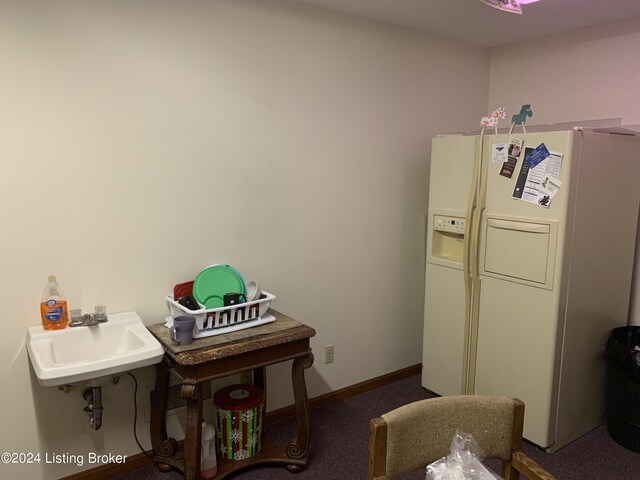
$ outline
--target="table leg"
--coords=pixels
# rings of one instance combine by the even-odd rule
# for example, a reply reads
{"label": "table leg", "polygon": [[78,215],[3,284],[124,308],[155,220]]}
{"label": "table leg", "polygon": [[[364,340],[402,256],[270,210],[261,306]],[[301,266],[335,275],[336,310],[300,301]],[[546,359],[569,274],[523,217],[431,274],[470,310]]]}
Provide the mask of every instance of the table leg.
{"label": "table leg", "polygon": [[200,383],[183,383],[181,394],[187,403],[187,416],[186,429],[184,443],[184,476],[185,480],[200,480],[201,446],[202,424],[202,387]]}
{"label": "table leg", "polygon": [[[304,370],[311,367],[313,363],[313,354],[309,353],[308,355],[294,359],[292,369],[292,380],[297,423],[297,436],[295,440],[287,446],[286,451],[288,457],[295,459],[301,459],[306,460],[308,452],[310,436],[309,421],[310,423],[310,413],[307,390],[304,375]],[[297,473],[302,471],[305,467],[298,465],[288,465],[287,468],[290,472]]]}
{"label": "table leg", "polygon": [[253,382],[255,386],[261,389],[265,392],[265,399],[266,397],[266,374],[265,367],[258,367],[253,370]]}
{"label": "table leg", "polygon": [[[177,450],[177,441],[173,438],[168,438],[166,430],[166,407],[170,373],[165,364],[162,361],[155,366],[156,373],[155,390],[151,411],[150,435],[153,449],[157,457],[165,457],[168,459],[176,454]],[[173,467],[158,460],[157,467],[162,471],[169,471]]]}

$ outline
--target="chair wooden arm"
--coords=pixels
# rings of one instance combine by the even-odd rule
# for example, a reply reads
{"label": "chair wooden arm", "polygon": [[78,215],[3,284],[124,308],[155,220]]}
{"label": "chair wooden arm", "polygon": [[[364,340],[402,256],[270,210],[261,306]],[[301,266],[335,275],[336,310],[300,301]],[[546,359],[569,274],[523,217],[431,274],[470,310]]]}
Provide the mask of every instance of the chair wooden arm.
{"label": "chair wooden arm", "polygon": [[524,475],[528,480],[556,480],[556,478],[548,472],[522,451],[519,450],[512,453],[511,464],[513,468]]}
{"label": "chair wooden arm", "polygon": [[368,471],[368,480],[386,480],[386,456],[387,434],[388,428],[386,423],[381,417],[370,420],[369,458]]}

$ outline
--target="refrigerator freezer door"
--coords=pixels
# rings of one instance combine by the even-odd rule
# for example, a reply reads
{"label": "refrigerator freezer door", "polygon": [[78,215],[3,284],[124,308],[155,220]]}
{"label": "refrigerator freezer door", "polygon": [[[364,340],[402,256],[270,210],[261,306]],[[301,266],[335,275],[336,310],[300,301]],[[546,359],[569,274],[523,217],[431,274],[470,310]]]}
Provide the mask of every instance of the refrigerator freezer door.
{"label": "refrigerator freezer door", "polygon": [[464,369],[463,362],[466,346],[464,342],[465,332],[465,311],[463,273],[460,269],[444,267],[436,264],[428,263],[426,271],[425,320],[423,355],[422,385],[426,388],[441,395],[457,395],[461,394],[462,377]]}
{"label": "refrigerator freezer door", "polygon": [[[423,359],[422,386],[439,394],[460,394],[467,369],[465,362],[467,348],[464,330],[468,327],[465,311],[465,279],[461,258],[461,243],[470,229],[466,215],[471,191],[475,159],[479,151],[478,137],[453,136],[433,139],[430,171],[429,210],[427,228],[427,239],[425,291],[425,323],[423,343]],[[440,219],[446,227],[449,220],[448,227],[441,228],[438,223]],[[457,227],[463,227],[460,232]]]}

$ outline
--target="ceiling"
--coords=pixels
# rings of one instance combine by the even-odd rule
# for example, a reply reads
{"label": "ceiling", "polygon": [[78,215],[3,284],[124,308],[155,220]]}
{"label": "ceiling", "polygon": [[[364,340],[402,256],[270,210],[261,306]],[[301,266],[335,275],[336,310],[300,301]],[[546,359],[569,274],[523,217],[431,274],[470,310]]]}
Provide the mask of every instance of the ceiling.
{"label": "ceiling", "polygon": [[640,0],[541,0],[537,3],[523,5],[523,15],[500,11],[483,4],[478,0],[294,0],[299,3],[394,25],[423,31],[438,35],[492,47],[578,30],[599,25],[640,18]]}

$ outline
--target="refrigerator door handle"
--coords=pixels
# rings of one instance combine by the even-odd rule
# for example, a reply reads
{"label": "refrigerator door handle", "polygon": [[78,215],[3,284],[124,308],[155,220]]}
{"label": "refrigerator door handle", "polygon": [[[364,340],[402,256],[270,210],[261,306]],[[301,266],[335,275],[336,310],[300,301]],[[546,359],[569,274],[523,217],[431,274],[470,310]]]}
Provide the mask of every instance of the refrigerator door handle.
{"label": "refrigerator door handle", "polygon": [[472,272],[472,262],[474,259],[472,255],[473,248],[475,247],[474,238],[476,236],[473,230],[473,223],[477,216],[478,197],[480,188],[479,183],[479,178],[482,164],[483,136],[480,136],[480,145],[476,145],[476,150],[474,159],[470,193],[465,220],[467,227],[464,237],[463,250],[463,269],[465,280],[465,284],[471,285],[470,280],[471,276],[476,272]]}
{"label": "refrigerator door handle", "polygon": [[472,251],[477,247],[473,230],[473,222],[477,215],[477,208],[479,188],[479,177],[482,164],[483,140],[482,134],[480,137],[480,144],[476,146],[475,158],[474,158],[471,188],[465,221],[469,228],[465,233],[463,247],[463,269],[465,292],[465,322],[464,331],[463,368],[461,380],[461,393],[465,394],[469,393],[470,371],[470,346],[472,335],[472,329],[471,320],[473,316],[474,295],[473,278],[477,273],[477,269],[472,270],[472,264],[475,260],[476,255],[472,255]]}
{"label": "refrigerator door handle", "polygon": [[501,220],[490,218],[487,221],[487,226],[495,228],[533,233],[549,234],[550,229],[549,225],[515,221],[509,220]]}
{"label": "refrigerator door handle", "polygon": [[[476,207],[476,200],[477,196],[474,188],[470,198],[465,219],[465,224],[468,226],[464,236],[463,245],[463,271],[466,284],[468,279],[471,277],[471,249],[473,248],[472,229],[473,220]],[[474,179],[476,169],[474,165]]]}
{"label": "refrigerator door handle", "polygon": [[479,248],[480,228],[482,216],[486,206],[486,185],[488,162],[483,159],[484,141],[484,135],[480,136],[480,156],[478,160],[479,165],[478,194],[474,216],[471,226],[470,236],[472,241],[470,250],[471,276],[480,279],[479,270]]}
{"label": "refrigerator door handle", "polygon": [[465,387],[463,391],[466,394],[475,394],[475,378],[480,308],[480,301],[481,281],[479,265],[479,244],[481,220],[486,204],[486,198],[488,167],[489,162],[485,159],[484,148],[484,135],[480,134],[479,153],[477,157],[478,172],[476,178],[478,193],[470,232],[471,240],[470,253],[471,289],[470,303],[468,311],[467,324],[465,331],[466,359],[465,363],[467,367]]}

